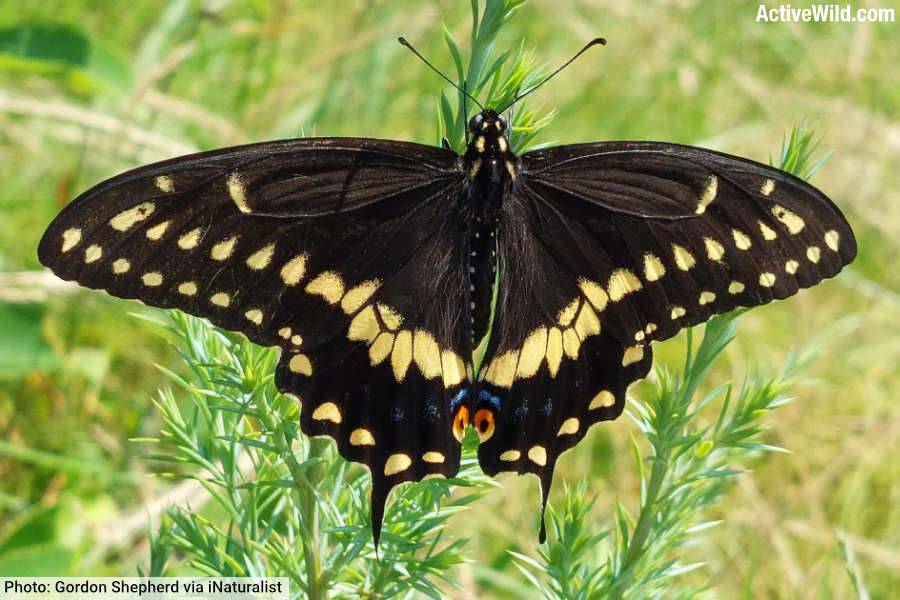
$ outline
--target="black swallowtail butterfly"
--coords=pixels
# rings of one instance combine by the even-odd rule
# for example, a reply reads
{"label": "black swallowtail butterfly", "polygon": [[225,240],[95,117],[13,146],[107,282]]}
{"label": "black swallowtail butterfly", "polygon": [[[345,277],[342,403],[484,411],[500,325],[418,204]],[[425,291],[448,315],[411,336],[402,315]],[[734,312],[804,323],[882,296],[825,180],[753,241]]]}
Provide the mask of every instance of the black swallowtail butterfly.
{"label": "black swallowtail butterfly", "polygon": [[[652,344],[722,312],[781,299],[838,273],[857,253],[853,232],[837,207],[818,189],[774,167],[704,149],[666,143],[621,141],[568,145],[515,155],[506,136],[507,123],[498,111],[484,110],[469,121],[471,140],[463,157],[448,149],[405,142],[354,138],[311,138],[253,144],[176,158],[125,172],[81,194],[52,222],[39,245],[39,260],[62,278],[156,306],[178,308],[282,351],[275,379],[279,388],[302,399],[301,428],[308,435],[332,436],[342,456],[368,466],[372,474],[373,532],[377,541],[388,491],[401,482],[458,473],[463,434],[471,424],[481,439],[478,456],[485,473],[535,473],[541,480],[544,506],[558,457],[584,437],[591,425],[620,416],[628,385],[648,374]],[[472,350],[489,334],[483,366],[475,373]]]}

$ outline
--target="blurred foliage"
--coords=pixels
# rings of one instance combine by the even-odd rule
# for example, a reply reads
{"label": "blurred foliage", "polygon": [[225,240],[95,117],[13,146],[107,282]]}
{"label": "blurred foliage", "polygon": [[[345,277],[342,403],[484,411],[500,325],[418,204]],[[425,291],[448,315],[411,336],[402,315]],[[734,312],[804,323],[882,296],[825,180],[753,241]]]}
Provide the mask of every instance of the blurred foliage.
{"label": "blurred foliage", "polygon": [[[147,310],[91,292],[71,290],[41,278],[22,284],[11,273],[38,268],[34,248],[43,229],[64,203],[98,180],[142,163],[200,149],[301,133],[399,138],[434,143],[441,138],[432,115],[444,91],[453,110],[456,93],[395,42],[402,34],[451,78],[458,74],[447,39],[455,40],[463,57],[472,49],[469,2],[372,1],[347,3],[181,0],[0,2],[0,323],[0,561],[2,574],[125,573],[148,551],[146,516],[158,514],[179,486],[147,474],[160,469],[130,437],[155,437],[162,425],[151,400],[161,378],[153,363],[176,367],[176,354],[128,311]],[[707,566],[679,578],[686,587],[712,585],[722,597],[846,598],[891,596],[900,580],[900,512],[897,508],[900,408],[894,398],[900,382],[900,273],[894,265],[900,246],[900,74],[897,24],[756,24],[756,6],[683,0],[639,3],[531,0],[499,32],[496,48],[513,48],[506,70],[521,60],[556,65],[597,34],[611,42],[581,59],[528,100],[535,117],[558,111],[532,144],[607,139],[655,139],[698,144],[758,159],[771,156],[786,129],[806,120],[832,155],[812,180],[843,208],[859,236],[860,256],[848,272],[790,300],[749,312],[741,320],[741,332],[709,374],[709,381],[741,380],[752,364],[769,373],[795,348],[818,349],[792,404],[779,409],[764,439],[793,453],[762,460],[704,517],[727,522],[684,551]],[[447,524],[469,540],[465,553],[479,560],[454,567],[452,577],[480,597],[528,597],[534,591],[515,568],[511,550],[538,560],[533,528],[538,496],[533,478],[511,478]],[[585,481],[593,504],[579,508],[592,524],[609,523],[618,500],[638,506],[641,487],[631,464],[634,424],[622,420],[596,430],[560,462],[556,480]],[[685,357],[684,336],[656,347],[656,364],[669,368]],[[566,497],[560,485],[550,502],[564,507]],[[649,397],[649,381],[634,388],[636,397]]]}

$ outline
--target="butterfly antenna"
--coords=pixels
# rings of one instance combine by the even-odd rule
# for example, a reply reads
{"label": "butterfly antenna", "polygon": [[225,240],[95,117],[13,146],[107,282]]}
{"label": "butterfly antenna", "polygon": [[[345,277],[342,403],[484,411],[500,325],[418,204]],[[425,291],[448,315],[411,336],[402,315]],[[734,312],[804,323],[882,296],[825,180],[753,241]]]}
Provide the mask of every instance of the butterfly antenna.
{"label": "butterfly antenna", "polygon": [[482,110],[484,110],[483,106],[476,98],[471,95],[462,87],[450,79],[435,67],[426,59],[403,37],[399,37],[398,40],[400,44],[406,47],[411,51],[424,63],[432,70],[442,78],[453,86],[465,96],[471,100]]}
{"label": "butterfly antenna", "polygon": [[520,94],[516,95],[511,102],[502,109],[497,112],[501,113],[523,98],[530,94],[542,86],[567,67],[589,49],[596,45],[606,45],[606,40],[601,37],[597,37],[589,42],[565,63],[539,82]]}

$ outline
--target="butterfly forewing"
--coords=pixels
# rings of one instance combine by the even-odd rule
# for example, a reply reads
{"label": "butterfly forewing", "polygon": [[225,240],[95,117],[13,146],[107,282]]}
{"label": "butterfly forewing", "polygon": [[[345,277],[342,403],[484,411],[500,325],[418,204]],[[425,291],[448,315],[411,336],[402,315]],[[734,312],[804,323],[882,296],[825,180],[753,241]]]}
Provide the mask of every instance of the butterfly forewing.
{"label": "butterfly forewing", "polygon": [[707,150],[670,144],[622,142],[564,146],[523,156],[522,199],[537,206],[545,220],[539,234],[569,274],[602,285],[612,300],[605,324],[624,343],[666,339],[684,327],[704,321],[712,315],[741,306],[752,306],[783,298],[834,275],[856,255],[855,238],[842,214],[827,197],[804,181],[771,167]]}
{"label": "butterfly forewing", "polygon": [[466,363],[471,353],[465,334],[467,317],[462,303],[421,301],[425,298],[461,297],[466,282],[455,220],[463,180],[455,154],[441,149],[396,142],[319,139],[272,143],[212,152],[152,165],[115,177],[80,196],[52,223],[39,247],[40,260],[63,278],[158,306],[179,308],[246,335],[253,341],[283,348],[276,378],[279,389],[297,395],[302,401],[302,428],[307,434],[334,436],[344,457],[366,464],[372,471],[376,533],[385,497],[394,484],[431,475],[452,476],[458,470],[460,446],[451,433],[450,399],[467,384]]}

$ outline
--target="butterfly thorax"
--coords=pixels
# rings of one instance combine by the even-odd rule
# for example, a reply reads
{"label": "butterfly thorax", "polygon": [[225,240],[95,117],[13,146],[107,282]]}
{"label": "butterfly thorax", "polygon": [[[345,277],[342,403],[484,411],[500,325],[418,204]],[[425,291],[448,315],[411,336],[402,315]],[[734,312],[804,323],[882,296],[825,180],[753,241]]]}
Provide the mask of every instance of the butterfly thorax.
{"label": "butterfly thorax", "polygon": [[509,143],[505,136],[506,121],[495,112],[487,110],[473,117],[469,124],[472,139],[463,158],[468,178],[463,204],[464,225],[466,229],[465,242],[465,254],[470,283],[469,287],[472,343],[473,348],[488,331],[496,270],[496,233],[502,204],[515,178],[516,158],[509,148]]}

